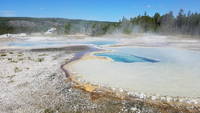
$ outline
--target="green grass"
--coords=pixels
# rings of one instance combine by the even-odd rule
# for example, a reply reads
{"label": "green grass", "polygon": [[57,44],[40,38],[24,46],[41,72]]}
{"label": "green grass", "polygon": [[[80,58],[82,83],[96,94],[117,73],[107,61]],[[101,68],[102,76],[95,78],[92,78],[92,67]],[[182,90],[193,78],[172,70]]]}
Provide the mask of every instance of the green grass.
{"label": "green grass", "polygon": [[5,57],[3,56],[7,56],[7,54],[6,53],[2,53],[0,56]]}

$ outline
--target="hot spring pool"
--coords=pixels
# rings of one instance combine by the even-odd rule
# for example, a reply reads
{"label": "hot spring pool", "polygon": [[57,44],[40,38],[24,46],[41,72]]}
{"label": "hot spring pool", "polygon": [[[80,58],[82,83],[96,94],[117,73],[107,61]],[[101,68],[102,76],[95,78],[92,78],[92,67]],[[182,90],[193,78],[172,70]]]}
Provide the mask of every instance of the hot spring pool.
{"label": "hot spring pool", "polygon": [[95,58],[97,59],[85,59],[76,61],[69,66],[69,72],[75,72],[83,78],[81,79],[88,81],[92,83],[102,84],[107,86],[128,89],[126,90],[141,92],[149,94],[155,94],[173,96],[200,97],[200,52],[195,51],[191,51],[183,49],[169,48],[155,47],[157,48],[149,47],[122,47],[118,48],[109,48],[114,52],[97,53],[93,55],[103,57],[107,57],[112,59],[113,61],[101,59]]}

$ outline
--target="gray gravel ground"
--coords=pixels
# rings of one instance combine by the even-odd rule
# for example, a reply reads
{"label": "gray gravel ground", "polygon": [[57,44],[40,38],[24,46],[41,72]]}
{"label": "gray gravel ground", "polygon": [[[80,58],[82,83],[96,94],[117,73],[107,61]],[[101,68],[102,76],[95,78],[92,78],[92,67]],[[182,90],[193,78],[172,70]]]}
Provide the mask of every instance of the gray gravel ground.
{"label": "gray gravel ground", "polygon": [[163,108],[155,107],[151,105],[139,100],[129,101],[114,99],[107,97],[106,96],[96,100],[91,100],[91,94],[83,91],[79,89],[73,88],[73,83],[68,80],[60,66],[67,61],[72,58],[74,54],[82,50],[77,49],[51,49],[25,50],[27,51],[19,50],[5,50],[0,52],[0,113],[72,113],[123,113],[131,113],[129,112],[138,113],[152,113],[163,112],[163,109],[167,112],[177,113],[178,111],[172,107],[170,107],[167,109]]}

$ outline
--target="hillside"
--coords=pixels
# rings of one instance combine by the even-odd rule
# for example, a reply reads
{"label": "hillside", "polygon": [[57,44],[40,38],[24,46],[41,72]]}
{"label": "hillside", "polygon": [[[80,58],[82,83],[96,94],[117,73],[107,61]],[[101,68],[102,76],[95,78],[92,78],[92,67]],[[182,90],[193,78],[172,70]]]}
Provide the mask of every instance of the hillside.
{"label": "hillside", "polygon": [[[83,33],[91,35],[98,35],[103,34],[108,31],[106,27],[107,27],[116,23],[112,22],[97,21],[83,20],[77,20],[58,18],[36,18],[18,17],[0,17],[0,34],[13,33],[33,33],[38,32],[43,33],[47,31],[49,29],[53,27],[55,27],[57,30],[57,34],[62,34],[67,33],[65,34]],[[96,32],[97,30],[98,32],[98,33]]]}

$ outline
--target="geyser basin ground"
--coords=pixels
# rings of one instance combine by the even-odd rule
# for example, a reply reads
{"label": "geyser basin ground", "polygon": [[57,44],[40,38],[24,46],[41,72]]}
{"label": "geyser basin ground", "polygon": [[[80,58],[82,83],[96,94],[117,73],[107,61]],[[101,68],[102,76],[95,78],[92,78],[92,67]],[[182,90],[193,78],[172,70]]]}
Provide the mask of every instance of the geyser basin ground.
{"label": "geyser basin ground", "polygon": [[[121,47],[119,48],[110,48],[113,52],[115,56],[113,57],[112,51],[109,55],[108,52],[97,54],[99,53],[94,53],[97,57],[92,59],[88,58],[84,58],[74,62],[70,64],[69,69],[70,72],[76,72],[78,76],[82,77],[81,79],[88,81],[92,83],[114,87],[126,89],[130,91],[142,92],[148,94],[158,94],[163,96],[167,96],[198,97],[200,96],[200,68],[199,70],[200,64],[200,52],[195,51],[191,51],[183,49],[155,47]],[[103,59],[98,57],[104,57],[112,59],[112,61]],[[127,64],[127,59],[130,61],[135,60],[135,62],[128,62]],[[149,62],[149,58],[152,61],[156,61],[154,62]],[[133,55],[136,56],[138,57],[133,57]]]}

